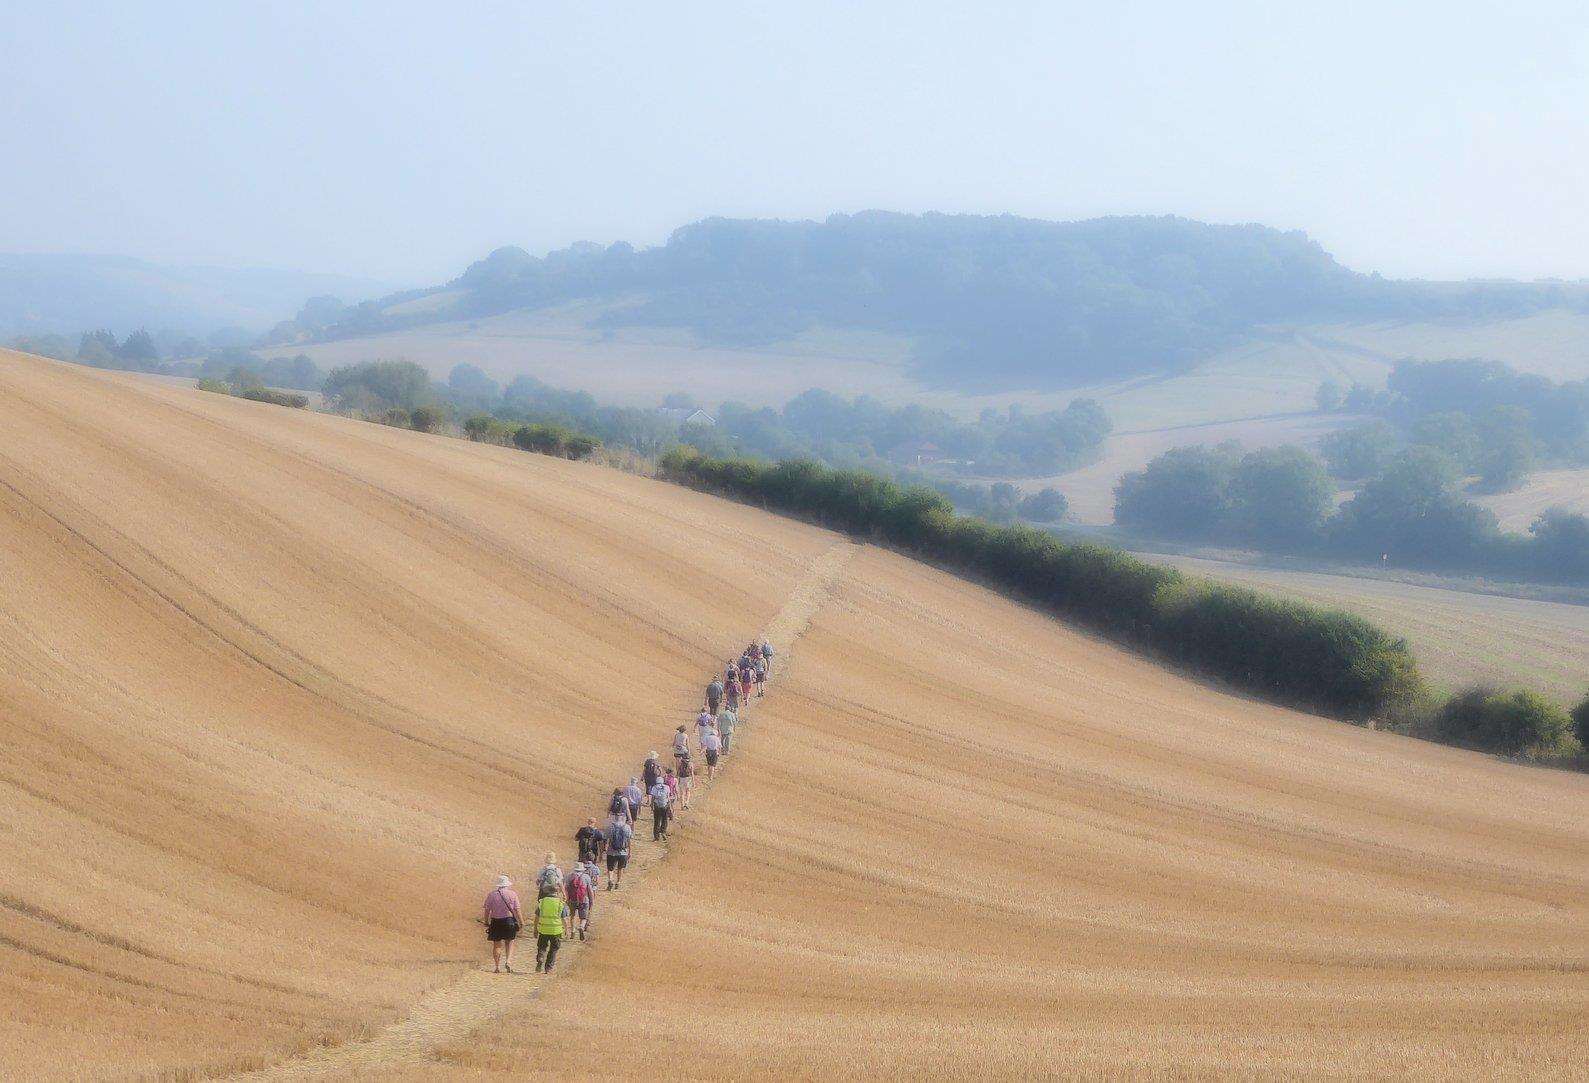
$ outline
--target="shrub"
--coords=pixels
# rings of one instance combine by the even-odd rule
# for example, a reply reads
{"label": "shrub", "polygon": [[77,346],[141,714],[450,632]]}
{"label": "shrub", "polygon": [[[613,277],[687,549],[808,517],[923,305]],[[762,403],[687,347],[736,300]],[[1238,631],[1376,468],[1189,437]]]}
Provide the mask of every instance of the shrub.
{"label": "shrub", "polygon": [[1584,699],[1572,709],[1571,714],[1577,737],[1583,750],[1589,750],[1589,694]]}
{"label": "shrub", "polygon": [[444,420],[443,413],[439,408],[432,406],[421,406],[416,408],[411,412],[410,421],[412,428],[417,431],[425,433],[434,433],[439,430]]}
{"label": "shrub", "polygon": [[1559,755],[1569,750],[1572,740],[1573,719],[1563,710],[1543,697],[1528,691],[1501,692],[1477,686],[1452,697],[1437,716],[1437,727],[1442,738],[1454,744],[1504,754]]}
{"label": "shrub", "polygon": [[232,395],[232,387],[224,381],[208,378],[200,378],[197,383],[197,388],[202,391],[227,395]]}
{"label": "shrub", "polygon": [[401,428],[409,428],[411,423],[411,416],[408,410],[398,407],[393,407],[383,412],[374,419],[381,424]]}
{"label": "shrub", "polygon": [[306,408],[309,401],[307,396],[300,393],[280,392],[256,385],[239,391],[237,396],[253,401],[258,401],[291,408]]}
{"label": "shrub", "polygon": [[512,443],[522,450],[580,460],[590,457],[601,444],[599,440],[589,435],[572,432],[560,426],[545,424],[529,424],[521,427],[513,433]]}

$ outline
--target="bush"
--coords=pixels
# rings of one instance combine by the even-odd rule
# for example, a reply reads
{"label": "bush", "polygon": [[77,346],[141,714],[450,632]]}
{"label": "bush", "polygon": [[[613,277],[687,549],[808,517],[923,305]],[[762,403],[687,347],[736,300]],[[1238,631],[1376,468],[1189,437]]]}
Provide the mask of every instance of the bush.
{"label": "bush", "polygon": [[1477,686],[1451,698],[1437,716],[1437,727],[1442,738],[1452,743],[1487,751],[1511,755],[1523,753],[1540,756],[1555,756],[1571,751],[1573,744],[1573,719],[1563,710],[1543,697],[1528,691],[1501,692]]}
{"label": "bush", "polygon": [[231,395],[233,390],[229,384],[223,381],[209,378],[200,378],[197,383],[197,388],[202,391],[227,395]]}
{"label": "bush", "polygon": [[1576,734],[1582,749],[1589,750],[1589,694],[1582,701],[1572,709],[1571,714]]}
{"label": "bush", "polygon": [[421,406],[416,408],[411,412],[410,421],[412,428],[417,431],[425,433],[436,433],[441,427],[445,418],[441,409],[433,406]]}
{"label": "bush", "polygon": [[586,434],[574,433],[560,426],[545,424],[531,424],[520,427],[513,435],[511,442],[522,450],[578,460],[589,458],[601,444],[599,440]]}
{"label": "bush", "polygon": [[1016,595],[1087,623],[1120,639],[1153,647],[1260,694],[1355,719],[1384,716],[1424,691],[1407,644],[1357,617],[1263,597],[1254,592],[1187,581],[1180,573],[1098,545],[1072,545],[1026,525],[998,526],[981,519],[957,515],[943,496],[920,487],[907,488],[863,472],[834,470],[803,459],[773,465],[744,459],[710,459],[691,448],[675,447],[659,463],[663,476],[837,525],[853,533],[884,539],[927,559],[983,577]]}
{"label": "bush", "polygon": [[374,418],[378,423],[392,427],[409,428],[412,420],[409,411],[400,407],[394,407],[385,411]]}
{"label": "bush", "polygon": [[307,396],[300,393],[279,392],[257,385],[240,390],[237,396],[253,401],[263,402],[291,408],[307,408],[309,400]]}

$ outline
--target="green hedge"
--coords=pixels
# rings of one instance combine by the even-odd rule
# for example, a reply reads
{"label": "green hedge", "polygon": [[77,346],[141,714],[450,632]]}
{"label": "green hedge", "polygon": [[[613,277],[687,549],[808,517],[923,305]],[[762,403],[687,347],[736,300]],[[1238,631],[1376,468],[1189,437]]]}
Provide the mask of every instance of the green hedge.
{"label": "green hedge", "polygon": [[972,573],[1051,611],[1075,618],[1113,637],[1152,648],[1266,698],[1359,720],[1391,713],[1423,696],[1424,689],[1408,645],[1359,617],[1200,581],[1103,546],[1066,544],[1051,534],[1025,526],[996,526],[980,519],[957,515],[946,497],[922,487],[904,487],[862,471],[834,470],[805,459],[773,464],[741,459],[710,459],[689,448],[674,448],[659,463],[665,477],[809,517],[833,527],[885,541],[944,566]]}
{"label": "green hedge", "polygon": [[600,439],[584,434],[574,432],[560,426],[547,424],[527,424],[515,431],[512,438],[513,444],[522,450],[578,460],[589,458],[601,444]]}

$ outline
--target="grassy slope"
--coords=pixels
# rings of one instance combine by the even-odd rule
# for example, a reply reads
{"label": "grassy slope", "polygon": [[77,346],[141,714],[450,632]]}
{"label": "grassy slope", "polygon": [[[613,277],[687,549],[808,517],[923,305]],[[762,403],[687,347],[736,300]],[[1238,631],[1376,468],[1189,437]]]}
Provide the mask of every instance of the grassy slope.
{"label": "grassy slope", "polygon": [[[0,813],[11,828],[0,843],[0,1061],[9,1077],[225,1069],[376,1028],[479,967],[483,945],[469,919],[490,874],[525,875],[535,854],[556,845],[689,709],[711,665],[778,612],[832,535],[627,475],[0,354],[5,594],[0,599]],[[1157,1071],[1568,1076],[1589,1056],[1581,1021],[1589,1006],[1589,780],[1355,729],[1216,693],[914,562],[864,548],[849,563],[708,805],[648,881],[603,907],[602,939],[540,997],[491,984],[509,1012],[475,1038],[407,1066],[423,1074],[619,1071],[748,1073]]]}

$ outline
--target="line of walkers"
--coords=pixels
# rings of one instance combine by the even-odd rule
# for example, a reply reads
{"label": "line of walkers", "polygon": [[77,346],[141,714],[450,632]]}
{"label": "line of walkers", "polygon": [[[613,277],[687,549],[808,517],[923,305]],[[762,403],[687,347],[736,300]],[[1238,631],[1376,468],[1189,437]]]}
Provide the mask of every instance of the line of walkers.
{"label": "line of walkers", "polygon": [[[679,725],[673,737],[674,766],[664,768],[656,751],[650,752],[639,774],[611,792],[605,829],[592,816],[574,835],[579,857],[566,876],[550,851],[535,878],[537,897],[534,913],[537,972],[552,973],[564,935],[577,935],[580,940],[588,939],[593,904],[605,863],[607,891],[621,890],[622,877],[629,860],[639,810],[648,805],[652,811],[653,841],[665,841],[673,818],[689,808],[697,769],[687,725]],[[707,686],[701,710],[695,721],[696,739],[707,779],[715,778],[721,758],[730,754],[739,715],[751,698],[764,696],[774,651],[768,642],[751,643],[737,660],[729,660],[722,675]],[[512,972],[513,945],[524,923],[520,900],[509,877],[502,874],[484,901],[481,919],[492,947],[494,972]]]}

